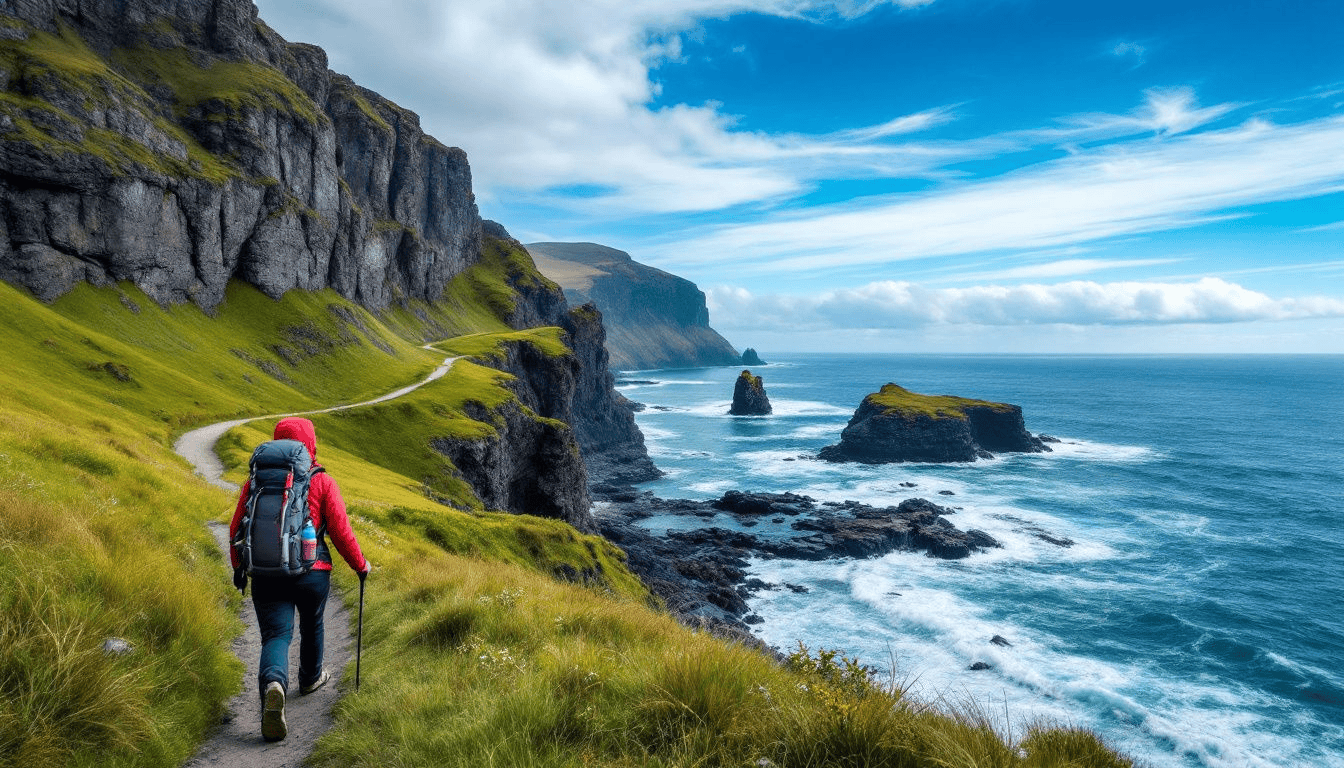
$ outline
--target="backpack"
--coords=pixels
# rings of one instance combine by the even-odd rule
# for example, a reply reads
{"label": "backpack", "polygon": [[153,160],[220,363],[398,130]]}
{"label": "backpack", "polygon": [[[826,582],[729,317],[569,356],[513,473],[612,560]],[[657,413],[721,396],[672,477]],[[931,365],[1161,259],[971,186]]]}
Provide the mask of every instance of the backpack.
{"label": "backpack", "polygon": [[281,439],[265,442],[256,448],[249,463],[248,495],[242,520],[233,545],[238,550],[243,568],[251,575],[278,576],[297,576],[308,572],[317,560],[317,543],[325,531],[314,530],[310,517],[308,498],[312,476],[325,470],[314,465],[305,444],[295,440]]}

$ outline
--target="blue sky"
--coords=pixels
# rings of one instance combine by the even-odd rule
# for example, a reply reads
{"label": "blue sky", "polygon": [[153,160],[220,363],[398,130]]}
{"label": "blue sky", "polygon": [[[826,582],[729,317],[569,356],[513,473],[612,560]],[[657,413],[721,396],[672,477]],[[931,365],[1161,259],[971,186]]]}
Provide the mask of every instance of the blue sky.
{"label": "blue sky", "polygon": [[261,16],[288,39],[323,45],[333,68],[420,114],[426,131],[468,152],[482,215],[500,221],[520,240],[594,241],[626,250],[636,259],[693,280],[709,295],[712,324],[740,349],[939,352],[1344,352],[1344,2],[953,0],[814,2],[807,0],[439,0],[259,0]]}

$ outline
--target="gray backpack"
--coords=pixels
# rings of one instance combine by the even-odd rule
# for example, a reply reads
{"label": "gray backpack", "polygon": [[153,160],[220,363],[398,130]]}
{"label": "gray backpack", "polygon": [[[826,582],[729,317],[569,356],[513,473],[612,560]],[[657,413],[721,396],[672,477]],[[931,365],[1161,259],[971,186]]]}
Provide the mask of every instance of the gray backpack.
{"label": "gray backpack", "polygon": [[276,576],[297,576],[308,572],[317,560],[317,544],[324,532],[314,530],[310,519],[308,497],[312,477],[324,469],[314,465],[306,447],[299,441],[282,439],[269,441],[257,447],[249,462],[248,494],[243,517],[233,544],[238,551],[243,568],[251,575]]}

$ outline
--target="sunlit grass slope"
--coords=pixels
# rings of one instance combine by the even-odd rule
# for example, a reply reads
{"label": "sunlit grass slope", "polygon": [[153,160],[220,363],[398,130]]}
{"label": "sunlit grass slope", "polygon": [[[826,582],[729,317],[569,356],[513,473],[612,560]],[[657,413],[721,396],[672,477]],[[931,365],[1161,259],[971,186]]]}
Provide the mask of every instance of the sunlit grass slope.
{"label": "sunlit grass slope", "polygon": [[[211,316],[192,306],[159,307],[132,287],[96,289],[82,285],[49,307],[0,282],[0,341],[7,363],[0,370],[0,640],[0,765],[175,765],[191,753],[237,687],[242,668],[229,652],[239,606],[222,556],[204,522],[228,516],[233,496],[203,483],[170,448],[184,428],[224,418],[299,410],[367,399],[419,380],[444,356],[417,346],[429,332],[404,316],[397,332],[331,292],[291,293],[278,303],[241,284],[230,287],[227,301]],[[645,591],[621,565],[622,554],[610,545],[552,520],[487,511],[426,443],[432,436],[481,434],[493,428],[460,413],[468,399],[490,407],[513,397],[502,385],[506,374],[465,362],[415,399],[320,419],[324,461],[339,477],[371,556],[379,562],[446,550],[549,574],[586,575],[604,591],[643,601]],[[268,437],[271,422],[261,422],[222,447],[242,463],[254,444]],[[135,651],[121,656],[103,653],[106,638],[127,640]],[[451,293],[459,306],[488,306],[458,284]],[[473,330],[506,329],[497,319]],[[453,502],[456,510],[430,500],[428,494]]]}
{"label": "sunlit grass slope", "polygon": [[[80,288],[48,307],[0,283],[0,341],[8,359],[0,376],[0,554],[0,765],[172,766],[189,756],[239,684],[241,666],[229,653],[240,603],[205,521],[226,519],[234,498],[194,477],[169,446],[185,428],[213,420],[358,402],[418,380],[449,354],[467,355],[450,373],[396,402],[317,416],[320,459],[338,481],[374,570],[368,582],[362,689],[341,700],[336,727],[321,740],[313,761],[322,766],[734,765],[819,766],[1127,766],[1085,731],[996,722],[974,707],[913,702],[842,657],[798,653],[784,668],[765,655],[686,630],[655,610],[614,546],[557,521],[487,510],[429,444],[436,437],[488,436],[495,428],[489,412],[513,401],[508,375],[484,366],[508,344],[530,343],[545,354],[564,354],[558,329],[513,332],[501,319],[514,309],[509,286],[528,285],[526,257],[495,242],[486,261],[454,281],[441,305],[413,305],[377,318],[328,292],[288,295],[278,303],[239,285],[213,316],[191,307],[159,308],[132,288]],[[264,419],[231,431],[218,447],[233,480],[240,480],[251,448],[269,437],[273,422]],[[128,640],[134,652],[110,656],[101,649],[109,636]],[[347,568],[336,569],[337,588],[352,600],[356,584]],[[417,346],[446,330],[456,337],[427,351]]]}

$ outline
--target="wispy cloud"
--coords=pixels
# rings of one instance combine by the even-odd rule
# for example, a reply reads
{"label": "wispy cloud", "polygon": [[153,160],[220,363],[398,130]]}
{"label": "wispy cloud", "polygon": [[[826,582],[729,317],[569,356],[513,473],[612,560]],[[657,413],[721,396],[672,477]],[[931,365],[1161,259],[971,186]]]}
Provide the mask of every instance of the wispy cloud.
{"label": "wispy cloud", "polygon": [[804,297],[772,294],[758,295],[740,288],[719,287],[708,291],[711,313],[724,330],[772,329],[787,321],[790,327],[808,331],[835,329],[907,329],[945,325],[1015,326],[1057,324],[1094,326],[1169,325],[1344,317],[1344,301],[1327,297],[1275,298],[1217,278],[1206,278],[1188,283],[1071,281],[1062,283],[932,289],[908,282],[884,281],[860,287]]}
{"label": "wispy cloud", "polygon": [[960,281],[1007,281],[1033,279],[1054,279],[1077,276],[1112,270],[1154,266],[1179,262],[1180,259],[1164,258],[1157,259],[1065,259],[1035,264],[1029,264],[990,271],[966,273],[957,276]]}
{"label": "wispy cloud", "polygon": [[1199,106],[1194,89],[1188,86],[1149,89],[1144,92],[1144,103],[1126,116],[1100,113],[1078,115],[1066,119],[1065,124],[1071,129],[1101,136],[1119,136],[1150,132],[1155,134],[1167,136],[1185,133],[1214,121],[1244,105],[1236,103],[1227,103],[1204,107]]}
{"label": "wispy cloud", "polygon": [[470,155],[477,192],[485,199],[507,192],[511,199],[573,207],[561,190],[584,184],[611,191],[582,204],[612,215],[711,210],[798,194],[825,168],[867,167],[861,174],[883,173],[903,164],[898,152],[854,146],[952,119],[946,109],[899,117],[858,137],[775,136],[738,130],[732,117],[712,104],[650,108],[659,90],[650,70],[681,55],[681,38],[705,19],[753,13],[816,21],[858,18],[881,7],[916,9],[933,0],[651,0],[595,0],[561,4],[548,0],[391,0],[374,4],[358,0],[260,0],[263,16],[290,39],[322,42],[330,53],[333,70],[360,72],[361,83],[419,111],[427,131],[464,148]]}
{"label": "wispy cloud", "polygon": [[785,212],[748,224],[722,226],[691,234],[661,254],[662,262],[674,267],[713,261],[718,267],[746,274],[761,272],[807,272],[839,267],[1008,249],[1049,248],[1132,234],[1194,226],[1239,215],[1240,206],[1326,194],[1344,186],[1344,118],[1334,117],[1284,127],[1255,120],[1234,128],[1180,136],[1163,141],[1109,145],[997,177],[951,184],[923,194],[890,196],[802,211]]}
{"label": "wispy cloud", "polygon": [[1136,68],[1144,65],[1147,61],[1147,56],[1148,50],[1146,46],[1134,41],[1122,41],[1115,44],[1110,50],[1110,54],[1118,58],[1125,59],[1132,59]]}
{"label": "wispy cloud", "polygon": [[923,131],[949,123],[956,119],[955,106],[945,106],[899,117],[879,125],[848,130],[835,133],[830,137],[838,140],[862,142]]}

